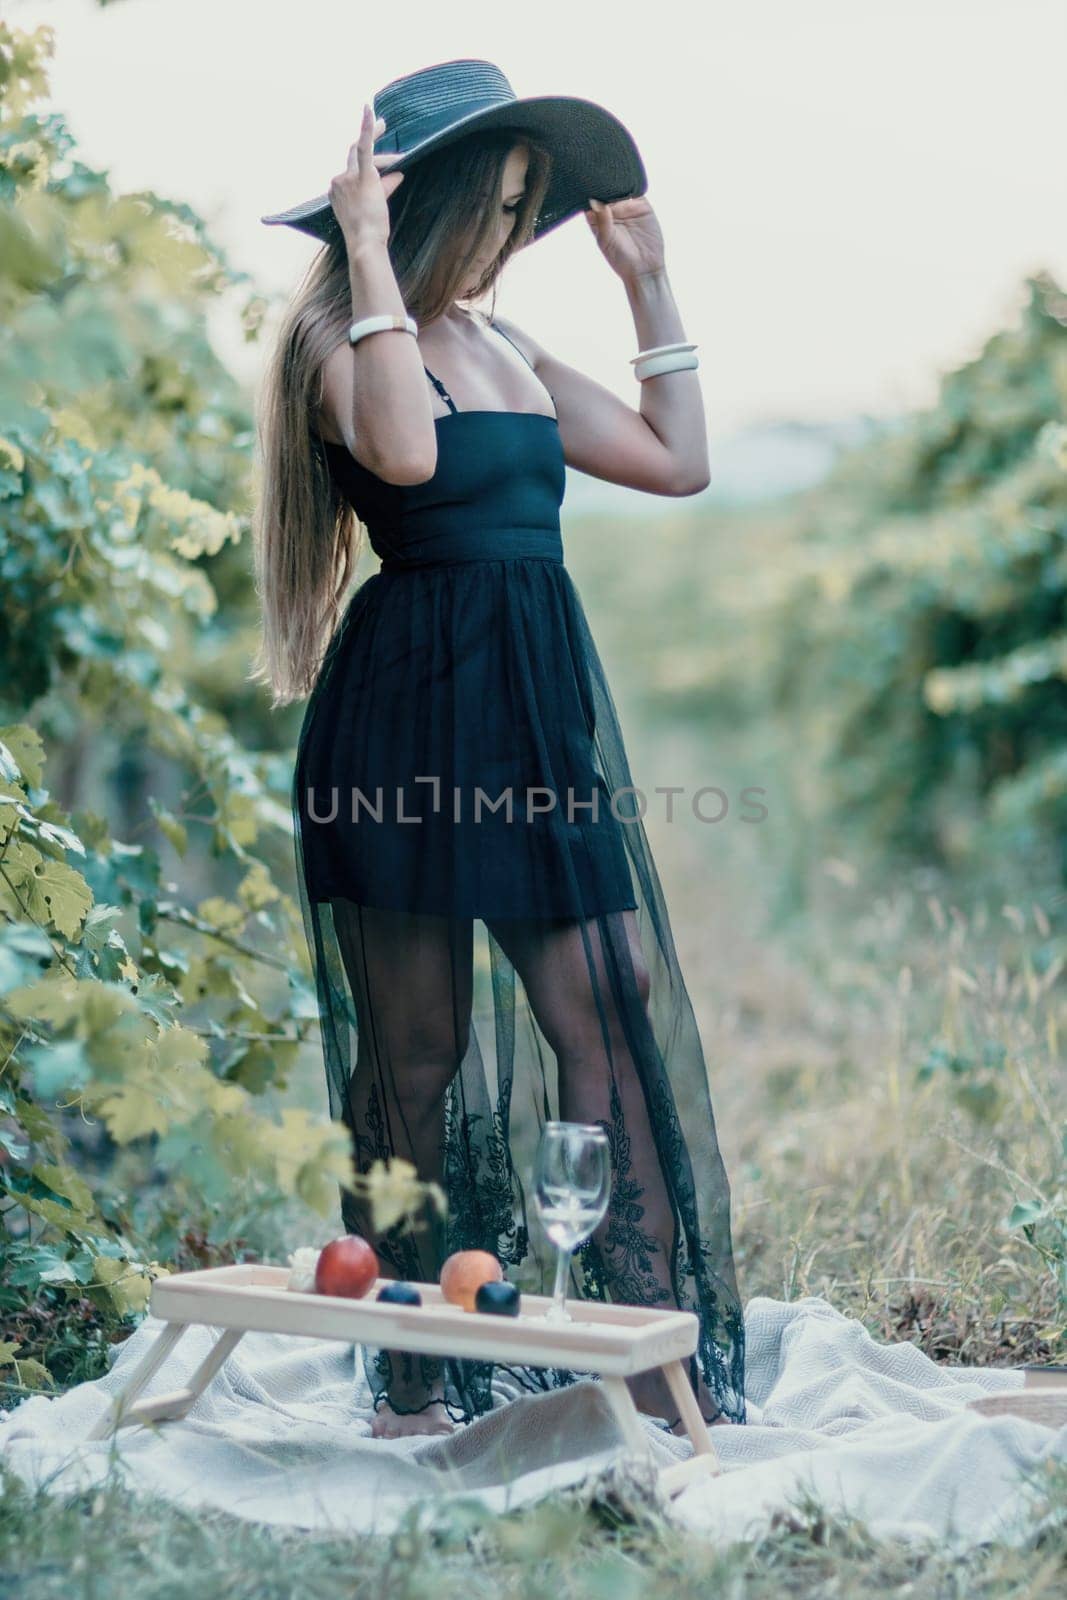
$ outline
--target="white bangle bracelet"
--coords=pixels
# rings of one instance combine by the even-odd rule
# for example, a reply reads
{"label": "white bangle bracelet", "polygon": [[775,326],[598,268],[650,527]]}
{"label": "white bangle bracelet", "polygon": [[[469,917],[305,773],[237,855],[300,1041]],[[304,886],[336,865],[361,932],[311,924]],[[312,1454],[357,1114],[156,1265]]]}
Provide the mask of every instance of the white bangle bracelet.
{"label": "white bangle bracelet", "polygon": [[416,322],[408,315],[403,316],[395,314],[378,314],[365,317],[352,323],[349,329],[348,336],[350,344],[355,345],[361,338],[378,331],[404,331],[416,336],[418,331]]}
{"label": "white bangle bracelet", "polygon": [[691,342],[677,342],[656,347],[652,347],[638,352],[636,356],[631,359],[631,364],[635,364],[647,357],[678,351],[691,351],[697,348],[696,344]]}
{"label": "white bangle bracelet", "polygon": [[651,377],[675,371],[695,369],[699,366],[699,360],[694,348],[687,351],[680,350],[651,356],[634,366],[634,374],[637,380],[642,382]]}

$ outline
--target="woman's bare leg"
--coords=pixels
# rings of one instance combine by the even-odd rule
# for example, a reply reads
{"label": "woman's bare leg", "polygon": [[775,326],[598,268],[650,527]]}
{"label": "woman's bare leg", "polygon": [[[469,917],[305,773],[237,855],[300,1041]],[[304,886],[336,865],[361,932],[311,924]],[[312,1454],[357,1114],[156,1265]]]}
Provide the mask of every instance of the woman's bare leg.
{"label": "woman's bare leg", "polygon": [[[358,1017],[358,1055],[350,1081],[345,1121],[354,1135],[357,1171],[365,1172],[376,1157],[398,1156],[413,1163],[420,1180],[443,1184],[446,1093],[468,1047],[473,977],[473,923],[469,920],[378,910],[335,901],[335,925]],[[412,1353],[388,1351],[388,1384],[372,1423],[373,1436],[449,1432],[454,1426],[442,1401],[441,1362]],[[439,1273],[438,1244],[427,1207],[421,1232],[406,1236],[394,1228],[383,1236],[376,1232],[368,1203],[345,1193],[342,1210],[347,1231],[363,1234],[378,1250],[383,1277],[436,1282]]]}

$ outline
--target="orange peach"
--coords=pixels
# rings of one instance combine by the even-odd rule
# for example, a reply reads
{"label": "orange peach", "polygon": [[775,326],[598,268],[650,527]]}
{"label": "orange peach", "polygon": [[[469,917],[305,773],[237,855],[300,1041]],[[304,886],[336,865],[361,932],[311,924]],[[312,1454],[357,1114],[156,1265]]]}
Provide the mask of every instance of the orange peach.
{"label": "orange peach", "polygon": [[451,1303],[461,1306],[465,1311],[473,1311],[477,1291],[484,1283],[503,1281],[503,1269],[498,1259],[489,1252],[480,1250],[465,1250],[455,1252],[444,1262],[440,1274],[440,1285],[444,1298]]}

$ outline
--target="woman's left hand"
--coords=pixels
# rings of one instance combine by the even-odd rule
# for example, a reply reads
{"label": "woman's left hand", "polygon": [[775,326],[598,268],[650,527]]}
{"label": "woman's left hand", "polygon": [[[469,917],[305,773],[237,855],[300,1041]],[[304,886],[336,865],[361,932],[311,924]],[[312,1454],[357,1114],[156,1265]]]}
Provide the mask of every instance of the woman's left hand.
{"label": "woman's left hand", "polygon": [[615,272],[625,280],[664,268],[664,241],[658,220],[646,197],[642,196],[606,203],[592,199],[584,213],[602,253]]}

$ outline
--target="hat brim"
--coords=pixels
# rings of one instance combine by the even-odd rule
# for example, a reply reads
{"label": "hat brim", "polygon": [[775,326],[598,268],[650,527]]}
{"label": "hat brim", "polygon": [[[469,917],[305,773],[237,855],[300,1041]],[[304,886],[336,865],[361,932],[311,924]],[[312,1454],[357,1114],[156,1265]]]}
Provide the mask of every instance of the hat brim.
{"label": "hat brim", "polygon": [[[614,115],[594,102],[570,96],[546,96],[516,100],[475,112],[403,151],[395,162],[380,171],[404,171],[421,158],[476,131],[505,129],[519,136],[524,132],[544,143],[553,155],[553,172],[534,226],[533,239],[540,238],[586,207],[590,197],[609,202],[644,194],[648,181],[642,160],[631,134]],[[339,227],[327,194],[321,195],[281,212],[260,217],[263,224],[289,226],[326,242],[339,236]]]}

